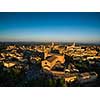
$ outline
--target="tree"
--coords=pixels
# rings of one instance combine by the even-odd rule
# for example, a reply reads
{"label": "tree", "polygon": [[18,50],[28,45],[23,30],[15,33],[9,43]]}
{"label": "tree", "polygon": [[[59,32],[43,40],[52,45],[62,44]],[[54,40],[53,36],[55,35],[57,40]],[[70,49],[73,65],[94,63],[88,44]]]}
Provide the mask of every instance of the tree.
{"label": "tree", "polygon": [[48,79],[48,86],[53,87],[53,81],[50,77],[50,79]]}

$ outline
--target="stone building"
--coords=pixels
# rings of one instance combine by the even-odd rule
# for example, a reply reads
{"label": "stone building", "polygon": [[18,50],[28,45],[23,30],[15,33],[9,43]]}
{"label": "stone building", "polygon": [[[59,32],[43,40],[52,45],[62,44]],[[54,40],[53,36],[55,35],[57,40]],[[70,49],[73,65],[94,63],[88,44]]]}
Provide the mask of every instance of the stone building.
{"label": "stone building", "polygon": [[64,56],[63,55],[55,54],[51,56],[49,56],[44,60],[42,61],[42,65],[43,69],[50,70],[52,69],[57,62],[59,62],[63,64],[65,61]]}

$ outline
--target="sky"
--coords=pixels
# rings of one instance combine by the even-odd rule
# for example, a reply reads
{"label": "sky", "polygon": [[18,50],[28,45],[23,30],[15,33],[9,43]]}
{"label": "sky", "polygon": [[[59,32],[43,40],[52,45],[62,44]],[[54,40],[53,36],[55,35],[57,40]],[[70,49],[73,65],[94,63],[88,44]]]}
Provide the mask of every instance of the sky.
{"label": "sky", "polygon": [[49,42],[47,41],[54,42],[100,42],[100,13],[94,12],[0,12],[0,41],[28,41],[45,42]]}

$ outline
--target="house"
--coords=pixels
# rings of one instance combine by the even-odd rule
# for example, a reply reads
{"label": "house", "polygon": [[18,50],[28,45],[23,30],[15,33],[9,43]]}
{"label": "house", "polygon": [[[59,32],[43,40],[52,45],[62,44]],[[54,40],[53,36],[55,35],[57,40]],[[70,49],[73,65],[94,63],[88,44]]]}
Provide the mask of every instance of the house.
{"label": "house", "polygon": [[65,82],[69,83],[73,82],[77,80],[77,75],[73,74],[68,74],[70,75],[65,75],[65,79],[64,77],[65,81]]}
{"label": "house", "polygon": [[62,55],[53,55],[46,58],[46,59],[42,61],[42,65],[43,69],[51,70],[57,62],[59,62],[63,64],[65,61],[64,56]]}
{"label": "house", "polygon": [[3,62],[4,66],[8,68],[12,67],[16,65],[16,63],[14,62],[6,61],[8,62]]}

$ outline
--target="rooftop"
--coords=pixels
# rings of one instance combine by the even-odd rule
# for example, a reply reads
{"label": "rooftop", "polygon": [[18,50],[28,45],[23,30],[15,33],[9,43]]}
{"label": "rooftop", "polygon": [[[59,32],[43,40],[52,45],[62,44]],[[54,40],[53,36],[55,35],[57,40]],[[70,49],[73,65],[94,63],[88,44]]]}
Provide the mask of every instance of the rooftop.
{"label": "rooftop", "polygon": [[51,57],[47,58],[47,61],[51,62],[57,58],[58,57],[53,56],[49,56]]}

